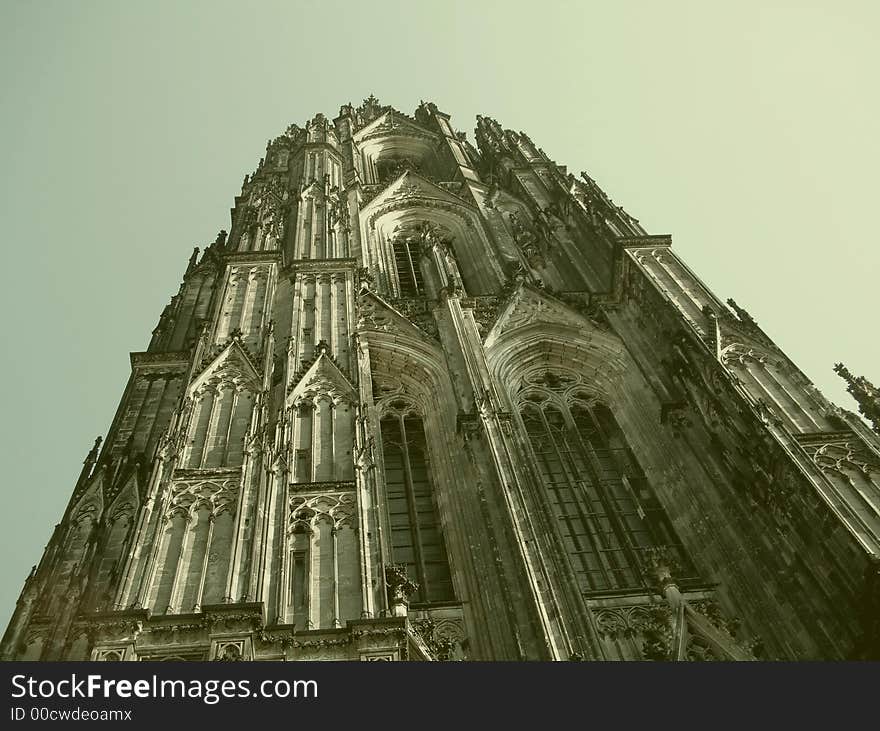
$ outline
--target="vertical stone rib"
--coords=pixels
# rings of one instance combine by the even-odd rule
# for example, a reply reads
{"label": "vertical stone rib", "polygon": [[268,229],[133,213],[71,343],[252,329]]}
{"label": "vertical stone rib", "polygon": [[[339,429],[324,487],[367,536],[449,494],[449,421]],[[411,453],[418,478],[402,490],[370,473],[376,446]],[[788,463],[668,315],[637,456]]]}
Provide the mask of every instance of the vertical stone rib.
{"label": "vertical stone rib", "polygon": [[212,387],[213,393],[209,415],[206,426],[205,440],[197,467],[210,467],[209,458],[218,445],[216,443],[216,437],[224,399],[223,393],[225,389],[223,384]]}
{"label": "vertical stone rib", "polygon": [[206,539],[205,550],[200,571],[199,582],[194,604],[192,609],[196,612],[201,611],[203,597],[207,575],[208,566],[212,544],[215,519],[215,514],[213,510],[209,517],[208,529]]}
{"label": "vertical stone rib", "polygon": [[338,549],[338,528],[334,524],[331,530],[332,540],[332,552],[333,574],[332,578],[333,586],[333,619],[332,623],[334,628],[342,627],[340,619],[339,584]]}
{"label": "vertical stone rib", "polygon": [[180,595],[182,590],[180,573],[182,568],[186,562],[186,553],[190,534],[194,530],[189,526],[193,522],[193,515],[188,512],[184,517],[184,524],[180,548],[175,567],[171,583],[171,590],[168,605],[164,612],[167,614],[175,614],[180,600]]}
{"label": "vertical stone rib", "polygon": [[228,465],[229,449],[231,435],[235,417],[237,404],[239,399],[239,389],[234,387],[230,389],[231,391],[231,404],[229,410],[229,416],[226,422],[225,426],[222,430],[224,437],[219,464],[221,466]]}

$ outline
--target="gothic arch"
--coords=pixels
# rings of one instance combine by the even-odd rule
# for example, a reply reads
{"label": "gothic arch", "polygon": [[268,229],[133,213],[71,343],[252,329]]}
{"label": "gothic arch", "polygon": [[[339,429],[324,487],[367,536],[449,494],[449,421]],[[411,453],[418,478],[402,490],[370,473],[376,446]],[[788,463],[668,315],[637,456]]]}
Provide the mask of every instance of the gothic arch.
{"label": "gothic arch", "polygon": [[140,505],[140,499],[136,472],[132,471],[122,488],[104,512],[101,522],[101,535],[96,548],[96,557],[89,588],[87,609],[110,610],[127,556],[126,549],[133,534]]}
{"label": "gothic arch", "polygon": [[[419,332],[415,326],[408,322],[411,332],[404,331],[405,323],[402,327],[391,326],[384,330],[363,330],[362,334],[369,347],[371,372],[374,382],[380,386],[379,392],[374,392],[374,400],[378,401],[392,392],[406,396],[419,406],[423,413],[437,419],[438,428],[454,430],[456,416],[455,397],[443,354],[439,347],[426,337],[417,337]],[[439,408],[441,404],[447,404],[447,409]]]}
{"label": "gothic arch", "polygon": [[554,298],[529,288],[521,287],[486,339],[487,362],[496,382],[507,385],[502,395],[525,438],[523,471],[531,473],[535,484],[532,509],[539,515],[550,517],[549,529],[565,555],[581,592],[592,595],[623,590],[648,592],[650,588],[649,564],[654,550],[670,551],[681,570],[680,576],[690,579],[695,573],[649,483],[621,425],[619,410],[628,408],[626,390],[632,383],[632,364],[620,340]]}
{"label": "gothic arch", "polygon": [[556,544],[566,555],[578,589],[589,597],[619,591],[650,593],[656,583],[651,564],[660,554],[673,563],[679,581],[694,581],[697,575],[605,396],[569,362],[568,366],[536,363],[524,369],[519,380],[510,386],[516,419],[526,437],[528,466],[534,474],[539,489],[534,494],[535,509],[552,518],[550,529]]}
{"label": "gothic arch", "polygon": [[623,344],[616,336],[604,330],[555,299],[531,288],[521,287],[514,295],[488,334],[485,341],[487,362],[498,383],[518,384],[530,370],[543,366],[561,366],[579,375],[592,391],[611,400],[628,366],[628,361]]}
{"label": "gothic arch", "polygon": [[374,430],[379,436],[375,457],[385,496],[388,549],[394,562],[405,564],[413,579],[422,586],[413,601],[420,602],[450,601],[461,594],[461,587],[453,586],[455,556],[448,551],[453,492],[460,477],[460,468],[456,463],[454,441],[457,412],[451,383],[439,350],[432,344],[401,332],[372,332],[368,333],[374,404],[373,412]]}
{"label": "gothic arch", "polygon": [[319,355],[298,382],[291,389],[287,397],[287,408],[292,422],[293,468],[292,480],[297,483],[353,480],[353,435],[355,411],[357,402],[354,386],[340,370],[323,346],[319,345]]}
{"label": "gothic arch", "polygon": [[392,285],[396,280],[392,242],[400,230],[418,223],[430,223],[448,232],[459,268],[467,290],[471,294],[491,292],[504,277],[499,265],[493,258],[485,256],[485,252],[494,250],[478,210],[472,204],[408,170],[364,207],[361,216],[361,241],[375,241],[374,247],[364,247],[366,251],[376,251],[377,259],[367,263],[381,274],[391,292],[399,296],[399,285]]}
{"label": "gothic arch", "polygon": [[61,610],[65,604],[75,600],[78,592],[76,586],[87,578],[83,570],[95,549],[96,526],[100,523],[104,508],[104,479],[106,470],[100,467],[92,478],[86,489],[69,510],[65,524],[65,528],[53,562],[52,575],[47,584],[48,588],[43,598],[43,612],[52,615]]}
{"label": "gothic arch", "polygon": [[189,416],[186,443],[182,463],[184,467],[196,469],[212,469],[241,466],[244,455],[244,440],[252,417],[253,407],[260,389],[260,377],[237,339],[233,340],[195,379],[188,389],[193,406]]}
{"label": "gothic arch", "polygon": [[361,157],[361,165],[368,183],[376,184],[380,182],[383,163],[406,161],[430,174],[439,174],[441,170],[441,161],[437,153],[438,144],[440,137],[435,133],[419,125],[398,112],[390,109],[354,134],[353,140]]}

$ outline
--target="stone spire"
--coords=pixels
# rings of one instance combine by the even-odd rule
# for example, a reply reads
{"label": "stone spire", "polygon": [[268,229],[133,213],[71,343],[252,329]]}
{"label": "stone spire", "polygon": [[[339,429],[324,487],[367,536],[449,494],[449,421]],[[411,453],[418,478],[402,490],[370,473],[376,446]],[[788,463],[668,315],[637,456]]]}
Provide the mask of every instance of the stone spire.
{"label": "stone spire", "polygon": [[860,413],[872,423],[874,431],[880,434],[880,390],[863,376],[856,377],[841,363],[837,363],[834,368],[835,372],[843,378],[848,384],[848,391],[858,403]]}

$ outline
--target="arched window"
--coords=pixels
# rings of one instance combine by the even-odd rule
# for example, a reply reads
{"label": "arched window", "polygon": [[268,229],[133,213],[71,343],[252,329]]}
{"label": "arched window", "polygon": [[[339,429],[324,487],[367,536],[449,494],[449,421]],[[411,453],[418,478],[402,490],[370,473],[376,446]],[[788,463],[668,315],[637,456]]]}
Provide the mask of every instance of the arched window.
{"label": "arched window", "polygon": [[580,587],[586,593],[644,590],[657,585],[649,570],[651,555],[659,548],[673,561],[676,578],[682,581],[695,578],[695,573],[612,414],[607,407],[589,398],[563,398],[556,394],[538,391],[522,398],[520,411],[536,460],[536,465],[546,489],[546,496]]}
{"label": "arched window", "polygon": [[408,577],[419,585],[411,601],[417,603],[454,601],[454,595],[449,565],[436,507],[433,497],[424,430],[421,418],[410,414],[394,413],[383,418],[381,423],[387,502],[389,516],[393,563],[406,564]]}
{"label": "arched window", "polygon": [[393,241],[393,249],[399,284],[399,293],[401,297],[416,297],[424,292],[424,285],[420,268],[420,256],[419,245],[417,241],[403,237],[399,237]]}

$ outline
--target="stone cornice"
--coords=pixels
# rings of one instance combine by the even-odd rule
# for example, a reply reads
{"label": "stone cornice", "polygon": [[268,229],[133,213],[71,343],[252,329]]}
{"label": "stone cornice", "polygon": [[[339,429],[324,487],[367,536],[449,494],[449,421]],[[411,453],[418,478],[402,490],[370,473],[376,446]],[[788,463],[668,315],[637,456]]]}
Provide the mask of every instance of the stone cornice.
{"label": "stone cornice", "polygon": [[356,488],[355,481],[323,481],[325,482],[290,483],[290,489],[295,492],[304,493],[322,493],[320,494],[335,492],[354,492]]}
{"label": "stone cornice", "polygon": [[297,259],[290,262],[288,266],[284,269],[284,274],[290,276],[302,272],[326,272],[353,271],[358,268],[359,263],[356,258],[334,258],[332,259]]}
{"label": "stone cornice", "polygon": [[624,236],[617,238],[617,244],[624,249],[631,249],[648,247],[652,248],[661,247],[672,247],[672,239],[671,234],[660,234],[658,235]]}
{"label": "stone cornice", "polygon": [[241,472],[241,467],[233,468],[219,468],[197,469],[189,469],[179,468],[174,471],[173,478],[177,480],[190,479],[219,479],[239,476]]}
{"label": "stone cornice", "polygon": [[191,355],[189,351],[161,352],[140,351],[130,353],[130,362],[132,369],[139,368],[150,368],[175,370],[185,370],[189,365]]}
{"label": "stone cornice", "polygon": [[861,441],[860,437],[853,431],[849,430],[842,431],[814,432],[795,434],[793,436],[796,441],[803,446],[810,445],[821,445],[831,443],[853,441]]}
{"label": "stone cornice", "polygon": [[223,260],[225,264],[246,263],[280,263],[282,259],[282,252],[279,248],[273,250],[252,252],[230,252],[223,255]]}

